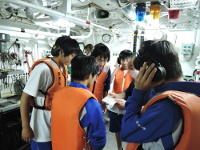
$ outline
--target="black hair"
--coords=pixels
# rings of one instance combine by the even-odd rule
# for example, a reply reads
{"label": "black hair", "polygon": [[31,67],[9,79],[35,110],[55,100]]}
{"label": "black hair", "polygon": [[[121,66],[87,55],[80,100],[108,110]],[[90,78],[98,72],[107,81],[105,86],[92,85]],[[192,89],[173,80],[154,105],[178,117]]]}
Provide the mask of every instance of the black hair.
{"label": "black hair", "polygon": [[73,53],[78,55],[80,51],[80,48],[78,42],[74,39],[73,39],[68,36],[64,36],[57,38],[57,39],[54,45],[51,50],[51,52],[52,56],[56,56],[55,57],[59,56],[59,52],[62,50],[64,54],[64,56],[69,56],[70,54],[74,54]]}
{"label": "black hair", "polygon": [[86,44],[88,45],[84,46],[84,49],[91,49],[92,50],[93,49],[93,45],[91,44]]}
{"label": "black hair", "polygon": [[121,64],[121,60],[123,60],[127,58],[131,58],[133,55],[133,53],[129,50],[124,50],[122,51],[121,51],[117,60],[117,63],[120,64]]}
{"label": "black hair", "polygon": [[98,43],[100,44],[96,44],[91,54],[91,56],[94,56],[95,58],[99,56],[105,58],[107,58],[109,62],[110,58],[110,51],[108,47],[102,43]]}
{"label": "black hair", "polygon": [[182,70],[181,65],[179,61],[178,53],[176,52],[174,46],[168,41],[164,40],[156,41],[150,40],[144,42],[141,48],[138,52],[138,54],[135,59],[134,62],[134,64],[135,68],[139,70],[140,68],[143,64],[145,62],[155,63],[156,67],[158,64],[166,69],[166,74],[164,78],[166,80],[173,80],[182,77]]}
{"label": "black hair", "polygon": [[78,56],[83,56],[84,54],[82,50],[80,49],[78,50],[77,50],[75,54]]}
{"label": "black hair", "polygon": [[99,68],[96,61],[95,57],[91,56],[77,56],[73,59],[72,60],[71,65],[72,73],[71,75],[72,81],[76,80],[80,81],[84,81],[84,80],[88,79],[90,74],[93,76],[97,74],[98,74]]}

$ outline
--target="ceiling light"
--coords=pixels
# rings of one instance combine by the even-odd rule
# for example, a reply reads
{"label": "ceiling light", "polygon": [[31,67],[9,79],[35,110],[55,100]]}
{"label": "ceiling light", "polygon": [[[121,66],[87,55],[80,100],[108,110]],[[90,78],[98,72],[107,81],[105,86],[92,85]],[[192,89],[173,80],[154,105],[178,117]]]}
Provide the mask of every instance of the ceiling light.
{"label": "ceiling light", "polygon": [[68,21],[68,20],[60,18],[61,19],[58,19],[55,23],[55,25],[62,27],[67,27],[65,26],[69,27],[73,27],[71,28],[75,27],[75,24],[71,22]]}
{"label": "ceiling light", "polygon": [[136,12],[136,21],[140,21],[138,22],[144,21],[144,17],[146,13],[146,7],[145,3],[137,3]]}

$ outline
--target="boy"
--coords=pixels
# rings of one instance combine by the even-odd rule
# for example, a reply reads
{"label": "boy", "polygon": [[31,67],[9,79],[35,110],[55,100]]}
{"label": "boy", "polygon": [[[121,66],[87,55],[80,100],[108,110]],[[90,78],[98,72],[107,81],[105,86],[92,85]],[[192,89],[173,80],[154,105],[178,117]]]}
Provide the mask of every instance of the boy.
{"label": "boy", "polygon": [[[70,64],[73,57],[75,57],[80,51],[79,45],[77,41],[67,36],[62,36],[57,39],[51,51],[53,58],[43,59],[39,60],[33,64],[32,70],[29,78],[23,91],[21,98],[21,103],[20,107],[22,123],[22,139],[27,142],[31,142],[31,150],[51,150],[50,122],[51,116],[51,103],[54,92],[66,86],[67,74],[66,69],[65,71],[66,65]],[[33,109],[32,111],[30,125],[29,122],[29,112],[30,103],[32,103]]]}
{"label": "boy", "polygon": [[[128,99],[125,106],[126,112],[123,118],[121,134],[123,140],[128,142],[141,143],[139,149],[148,150],[173,150],[171,149],[184,150],[188,149],[197,150],[198,148],[199,142],[190,137],[199,137],[200,133],[200,129],[194,128],[199,126],[200,122],[197,118],[199,118],[200,111],[195,111],[195,109],[200,107],[200,103],[199,98],[186,94],[189,93],[200,95],[200,84],[189,82],[180,82],[182,77],[182,71],[177,52],[175,50],[173,46],[170,42],[163,40],[160,41],[145,41],[134,61],[134,65],[136,69],[140,70],[135,80],[135,87],[133,90],[132,95]],[[128,144],[127,150],[136,150],[138,145],[132,144]],[[193,118],[192,121],[186,121],[188,117]],[[190,122],[190,125],[184,124],[184,122]],[[166,91],[170,92],[174,94],[167,94]],[[190,115],[194,112],[194,116]],[[183,129],[184,126],[188,128]],[[143,107],[143,111],[141,112],[142,107]],[[153,101],[157,99],[159,101]]]}
{"label": "boy", "polygon": [[89,91],[87,87],[95,81],[98,71],[98,66],[96,62],[94,57],[90,56],[78,56],[73,59],[71,64],[72,70],[72,76],[71,74],[72,81],[68,87],[66,87],[55,93],[53,100],[52,109],[52,145],[54,150],[80,150],[88,148],[88,146],[92,148],[92,150],[102,150],[106,142],[106,133],[104,124],[102,116],[102,110],[100,105],[93,94]]}
{"label": "boy", "polygon": [[110,68],[107,64],[108,61],[109,63],[110,57],[110,52],[109,48],[105,45],[101,43],[95,45],[94,50],[92,52],[91,56],[93,56],[95,57],[97,62],[99,66],[99,70],[96,81],[95,81],[93,85],[90,86],[90,91],[97,97],[98,101],[102,104],[102,107],[105,111],[105,105],[106,104],[102,103],[102,99],[106,96],[107,96],[108,92],[110,88],[111,74]]}
{"label": "boy", "polygon": [[[125,92],[125,91],[133,81],[132,70],[130,67],[130,62],[132,61],[133,53],[129,50],[124,50],[122,51],[121,51],[117,60],[118,64],[119,64],[119,68],[116,69],[113,74],[114,81],[113,86],[113,91],[111,91],[115,94],[119,94]],[[120,101],[115,105],[119,108],[120,108],[120,111],[118,112],[113,111],[112,107],[108,106],[110,122],[110,126],[109,128],[110,132],[114,132],[115,133],[118,150],[122,150],[122,145],[121,138],[119,133],[121,129],[121,121],[123,116],[123,112],[124,112],[122,107],[120,107]]]}

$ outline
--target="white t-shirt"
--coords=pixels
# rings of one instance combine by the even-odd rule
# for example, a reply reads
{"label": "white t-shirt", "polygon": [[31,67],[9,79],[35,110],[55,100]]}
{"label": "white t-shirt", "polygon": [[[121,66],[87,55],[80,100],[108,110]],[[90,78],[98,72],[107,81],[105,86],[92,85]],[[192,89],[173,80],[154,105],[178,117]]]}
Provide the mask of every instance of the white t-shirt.
{"label": "white t-shirt", "polygon": [[[52,83],[52,73],[49,68],[45,63],[41,63],[37,65],[31,73],[29,78],[23,91],[24,92],[31,96],[35,97],[35,103],[40,106],[43,106],[44,102],[44,95],[38,90],[41,90],[45,93]],[[34,134],[34,136],[33,140],[37,142],[46,142],[51,141],[50,123],[51,117],[51,111],[49,111],[38,109],[33,108],[33,112],[32,110],[30,125],[33,130]],[[56,62],[51,61],[54,63]]]}

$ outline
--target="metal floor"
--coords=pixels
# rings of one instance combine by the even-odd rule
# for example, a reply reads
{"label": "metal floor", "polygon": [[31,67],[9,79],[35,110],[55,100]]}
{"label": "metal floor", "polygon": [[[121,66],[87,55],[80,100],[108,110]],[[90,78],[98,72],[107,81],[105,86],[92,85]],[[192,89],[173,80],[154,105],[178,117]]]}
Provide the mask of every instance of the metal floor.
{"label": "metal floor", "polygon": [[[119,150],[117,148],[117,144],[115,138],[115,134],[110,132],[109,131],[109,122],[106,123],[107,136],[107,140],[106,145],[103,150]],[[27,145],[22,148],[18,149],[19,150],[30,150],[30,147]],[[126,143],[124,142],[121,144],[123,145],[123,149],[125,150]]]}
{"label": "metal floor", "polygon": [[[115,138],[115,134],[110,132],[109,131],[109,122],[106,123],[107,136],[107,140],[106,145],[103,150],[118,150],[117,147],[116,139]],[[124,141],[122,144],[123,149],[125,150],[126,143]]]}

